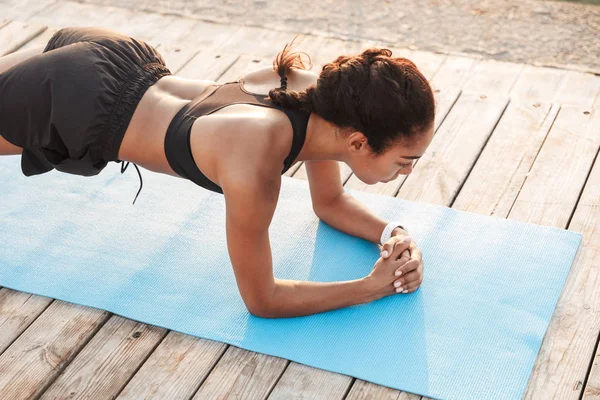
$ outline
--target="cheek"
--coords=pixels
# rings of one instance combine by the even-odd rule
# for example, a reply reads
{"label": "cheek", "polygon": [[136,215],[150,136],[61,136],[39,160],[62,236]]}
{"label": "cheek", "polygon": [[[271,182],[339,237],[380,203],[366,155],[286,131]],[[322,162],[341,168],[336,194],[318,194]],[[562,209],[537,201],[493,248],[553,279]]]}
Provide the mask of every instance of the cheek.
{"label": "cheek", "polygon": [[374,163],[364,164],[354,165],[353,172],[360,181],[367,184],[373,184],[378,182],[382,177],[382,171],[379,170],[380,166]]}

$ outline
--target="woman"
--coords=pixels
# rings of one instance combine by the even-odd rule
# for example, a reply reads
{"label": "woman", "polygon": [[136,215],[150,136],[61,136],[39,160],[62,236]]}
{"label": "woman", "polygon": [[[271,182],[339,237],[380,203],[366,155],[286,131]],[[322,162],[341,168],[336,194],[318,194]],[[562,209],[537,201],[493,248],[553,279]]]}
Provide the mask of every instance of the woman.
{"label": "woman", "polygon": [[[433,137],[434,103],[431,87],[412,62],[403,58],[391,58],[391,50],[371,48],[356,56],[341,56],[324,67],[319,75],[306,70],[299,53],[292,53],[288,44],[274,61],[274,67],[252,72],[239,81],[219,85],[211,81],[182,79],[171,74],[159,53],[147,43],[109,30],[97,28],[66,28],[57,32],[44,48],[22,51],[0,58],[0,155],[21,154],[21,168],[26,177],[54,170],[86,176],[97,175],[110,161],[134,163],[153,171],[189,179],[203,187],[225,195],[227,244],[239,291],[250,313],[264,318],[306,315],[363,303],[398,293],[411,293],[419,287],[423,278],[422,254],[398,222],[385,222],[342,190],[338,161],[346,162],[359,179],[368,184],[391,181],[401,174],[411,173],[413,161],[422,155]],[[383,245],[381,255],[370,274],[362,279],[342,282],[313,282],[274,279],[268,230],[277,202],[283,173],[296,161],[305,161],[314,211],[323,221],[344,232]]]}

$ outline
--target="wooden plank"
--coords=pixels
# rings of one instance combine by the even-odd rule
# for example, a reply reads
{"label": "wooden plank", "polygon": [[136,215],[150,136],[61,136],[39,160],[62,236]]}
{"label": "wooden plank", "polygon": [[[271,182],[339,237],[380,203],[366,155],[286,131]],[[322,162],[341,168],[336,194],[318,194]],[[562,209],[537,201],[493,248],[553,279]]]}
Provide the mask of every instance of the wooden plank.
{"label": "wooden plank", "polygon": [[542,145],[558,113],[559,107],[536,103],[536,105],[511,102],[470,174],[453,205],[455,209],[487,215],[506,217],[512,207]]}
{"label": "wooden plank", "polygon": [[30,40],[46,29],[47,26],[36,23],[16,21],[12,21],[1,29],[0,30],[0,57],[11,53],[17,50]]}
{"label": "wooden plank", "polygon": [[46,45],[50,39],[58,29],[54,28],[49,28],[45,30],[40,34],[32,39],[18,50],[24,50],[39,46]]}
{"label": "wooden plank", "polygon": [[99,6],[67,1],[61,1],[53,4],[31,17],[30,21],[60,29],[61,28],[71,26],[102,26],[103,21],[107,19],[111,14],[118,13],[120,9],[113,7]]}
{"label": "wooden plank", "polygon": [[[431,52],[417,51],[416,50],[411,52],[409,59],[414,62],[417,67],[422,74],[429,79],[431,77],[435,75],[437,71],[441,68],[447,56],[443,54],[440,54]],[[392,57],[394,56],[392,53]]]}
{"label": "wooden plank", "polygon": [[[290,43],[295,35],[291,33],[278,31],[262,28],[247,26],[243,26],[238,29],[225,41],[219,46],[224,51],[239,54],[249,54],[258,57],[262,57],[267,59],[274,60],[278,53],[282,51],[286,43]],[[302,51],[299,45],[295,47],[295,51]],[[229,25],[227,29],[231,30],[233,26]]]}
{"label": "wooden plank", "polygon": [[564,79],[559,90],[555,95],[553,100],[555,103],[573,105],[583,107],[593,107],[596,98],[600,93],[600,76],[595,75],[590,73],[586,73],[574,71],[566,71]]}
{"label": "wooden plank", "polygon": [[311,367],[291,361],[270,395],[268,400],[278,400],[303,399],[320,400],[341,399],[351,386],[353,378],[347,376],[332,372]]}
{"label": "wooden plank", "polygon": [[565,78],[565,70],[553,68],[530,66],[526,66],[518,78],[510,94],[511,100],[523,103],[549,103],[554,101],[554,98]]}
{"label": "wooden plank", "polygon": [[[146,41],[154,46],[155,40],[157,43],[163,32],[177,20],[174,16],[155,13],[151,13],[132,9],[119,8],[118,10],[110,14],[109,18],[102,22],[102,27],[114,30],[138,39]],[[183,17],[178,23],[182,23]]]}
{"label": "wooden plank", "polygon": [[223,398],[237,398],[262,400],[267,398],[274,384],[278,380],[289,361],[282,358],[270,356],[245,350],[234,346],[230,346],[203,383],[193,399],[197,400]]}
{"label": "wooden plank", "polygon": [[2,288],[0,291],[0,354],[2,354],[13,342],[48,306],[52,300],[51,298],[20,292],[7,288]]}
{"label": "wooden plank", "polygon": [[192,47],[186,43],[190,31],[192,31],[197,22],[186,19],[182,21],[175,21],[165,29],[165,32],[157,37],[152,38],[150,42],[159,52],[165,61],[166,65],[172,72],[179,71],[191,60],[194,55],[198,53],[199,49]]}
{"label": "wooden plank", "polygon": [[[204,52],[192,60],[192,67],[190,72],[182,70],[183,76],[188,76],[193,73],[196,67],[194,64],[200,64],[212,61],[213,62],[221,60],[222,66],[221,73],[215,81],[222,83],[238,80],[248,72],[271,65],[272,60],[269,60],[263,57],[259,57],[251,55],[240,55],[238,56],[230,53],[226,53],[222,51],[210,52]],[[219,59],[215,59],[218,55]]]}
{"label": "wooden plank", "polygon": [[150,398],[163,399],[186,399],[191,397],[206,378],[222,355],[228,345],[219,342],[211,341],[171,331],[150,356],[117,397],[122,400],[129,399],[133,400]]}
{"label": "wooden plank", "polygon": [[[249,38],[243,39],[243,35],[240,34],[243,28],[235,26],[201,21],[198,22],[185,40],[188,45],[196,48],[200,51],[213,50],[218,50],[230,53],[241,54],[240,47],[243,48],[251,43]],[[266,38],[273,37],[277,37],[263,32],[250,40],[257,40],[262,37]],[[248,52],[255,47],[248,46],[245,51]],[[256,55],[262,55],[257,52]]]}
{"label": "wooden plank", "polygon": [[0,15],[5,18],[23,21],[28,21],[36,14],[57,1],[58,0],[3,0],[0,4]]}
{"label": "wooden plank", "polygon": [[104,324],[110,315],[104,311],[55,300],[50,305],[4,352],[0,357],[0,398],[14,400],[34,398],[41,394],[48,382],[53,381],[87,342],[86,338],[93,336],[97,329]]}
{"label": "wooden plank", "polygon": [[177,75],[184,77],[211,80],[221,83],[227,82],[227,79],[223,79],[223,75],[226,75],[229,68],[234,65],[240,56],[236,54],[228,53],[216,50],[209,50],[203,51],[194,56]]}
{"label": "wooden plank", "polygon": [[412,398],[416,400],[421,399],[421,396],[408,394],[404,392],[400,392],[400,397],[398,390],[374,384],[361,380],[357,379],[353,385],[347,396],[344,400],[369,400],[373,399],[382,400],[409,400]]}
{"label": "wooden plank", "polygon": [[[565,385],[574,381],[583,384],[581,374],[570,376],[574,359],[583,358],[577,361],[580,371],[584,371],[586,356],[597,341],[597,337],[600,330],[600,322],[598,318],[600,307],[600,302],[597,283],[600,279],[597,266],[600,259],[600,162],[597,158],[595,163],[568,229],[583,233],[582,247],[574,264],[573,278],[567,281],[563,298],[571,300],[568,305],[562,307],[576,311],[569,318],[572,323],[571,327],[564,324],[564,333],[560,334],[556,345],[549,341],[552,347],[547,349],[547,353],[553,353],[555,358],[563,356],[567,367],[565,373],[569,375],[563,377],[560,385]],[[583,395],[584,400],[598,399],[600,393],[600,371],[598,367],[598,361],[600,357],[600,350],[596,349],[592,362],[592,366]],[[600,114],[600,107],[596,107],[596,112]],[[580,342],[586,348],[581,348]],[[573,343],[574,338],[578,343]]]}
{"label": "wooden plank", "polygon": [[[217,50],[229,55],[234,54],[229,52],[223,48],[223,43],[227,41],[236,31],[229,26],[184,19],[176,22],[168,27],[169,35],[162,34],[152,40],[152,43],[157,43],[157,48],[165,60],[167,65],[172,71],[179,70],[187,76],[191,76],[187,70],[180,69],[192,60],[187,54],[193,55],[202,53],[218,55]],[[198,79],[210,79],[207,77],[193,76]]]}
{"label": "wooden plank", "polygon": [[[599,125],[593,120],[598,118],[597,114],[578,107],[562,106],[557,118],[527,178],[526,184],[522,188],[510,214],[511,218],[523,221],[535,221],[535,223],[549,226],[566,227],[574,207],[584,185],[587,176],[600,145]],[[565,176],[564,180],[552,179],[555,175]],[[570,211],[565,209],[566,204],[572,204]]]}
{"label": "wooden plank", "polygon": [[[364,49],[362,42],[346,41],[324,37],[308,35],[299,35],[296,42],[295,50],[308,53],[312,61],[313,66],[311,70],[318,74],[322,71],[323,66],[327,63],[333,62],[338,57],[344,55],[351,56],[360,54]],[[308,65],[308,58],[303,56],[303,60]],[[290,40],[294,37],[292,36]]]}
{"label": "wooden plank", "polygon": [[475,68],[478,62],[476,59],[453,56],[448,56],[433,76],[425,75],[429,80],[434,92],[436,103],[436,131],[448,114],[459,97],[465,82],[469,79],[473,69]]}
{"label": "wooden plank", "polygon": [[[579,398],[590,361],[593,355],[599,329],[598,312],[599,306],[596,285],[598,276],[597,257],[599,245],[598,235],[600,231],[598,223],[598,162],[589,180],[568,229],[584,233],[583,243],[567,279],[539,353],[524,398],[529,399],[557,398],[566,400]],[[562,228],[566,227],[600,146],[600,138],[597,133],[600,129],[600,108],[587,113],[585,108],[563,106],[510,213],[509,218],[539,224]]]}
{"label": "wooden plank", "polygon": [[122,389],[126,385],[130,378],[167,333],[166,329],[145,324],[114,315],[108,320],[83,348],[49,388],[43,394],[41,399],[73,398],[113,399]]}
{"label": "wooden plank", "polygon": [[520,64],[490,60],[485,60],[477,63],[472,75],[464,85],[463,90],[474,91],[488,95],[508,95],[524,66]]}
{"label": "wooden plank", "polygon": [[467,93],[463,92],[452,112],[446,119],[424,155],[401,187],[398,196],[405,199],[445,205],[451,204],[502,114],[507,104],[506,98],[502,96],[490,97],[473,93]]}

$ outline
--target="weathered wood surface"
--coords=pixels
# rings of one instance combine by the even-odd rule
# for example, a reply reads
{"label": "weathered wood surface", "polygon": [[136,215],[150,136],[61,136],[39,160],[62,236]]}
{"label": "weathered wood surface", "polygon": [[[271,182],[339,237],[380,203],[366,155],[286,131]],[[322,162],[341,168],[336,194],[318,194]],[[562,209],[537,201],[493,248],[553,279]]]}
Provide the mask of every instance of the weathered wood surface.
{"label": "weathered wood surface", "polygon": [[[356,179],[347,165],[340,163],[345,188],[375,192],[412,200],[437,203],[466,211],[511,218],[583,232],[584,240],[547,333],[530,380],[526,398],[570,398],[597,398],[600,391],[600,374],[594,363],[588,376],[600,329],[597,316],[600,304],[596,291],[599,236],[600,168],[596,160],[600,143],[600,77],[590,74],[397,49],[392,49],[395,56],[411,58],[429,79],[437,95],[436,135],[425,156],[416,165],[412,175],[386,184],[368,186]],[[368,399],[373,398],[415,399],[419,396],[277,358],[143,324],[104,311],[2,288],[0,294],[0,397],[13,399],[42,398],[250,398]],[[248,27],[234,27],[157,14],[70,2],[47,2],[19,21],[0,20],[0,54],[45,43],[59,27],[71,25],[100,25],[148,40],[160,50],[172,71],[187,77],[227,82],[254,68],[271,65],[273,58],[294,35]],[[316,72],[339,55],[354,54],[374,44],[300,35],[297,50],[311,54]],[[285,174],[300,179],[308,179],[301,162]]]}

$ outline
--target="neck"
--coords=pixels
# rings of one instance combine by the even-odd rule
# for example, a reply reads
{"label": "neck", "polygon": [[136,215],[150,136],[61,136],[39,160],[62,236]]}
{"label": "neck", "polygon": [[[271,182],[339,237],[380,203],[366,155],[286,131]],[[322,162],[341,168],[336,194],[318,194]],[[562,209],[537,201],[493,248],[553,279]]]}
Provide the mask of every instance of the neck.
{"label": "neck", "polygon": [[344,153],[341,148],[342,143],[336,135],[337,127],[325,120],[316,113],[311,113],[308,122],[305,141],[302,149],[298,156],[297,160],[303,161],[312,160],[332,160],[345,161]]}

